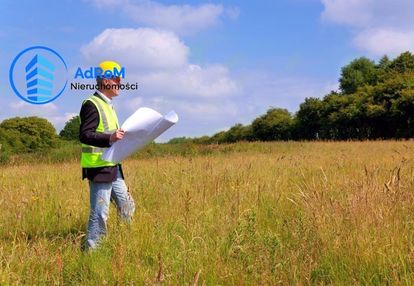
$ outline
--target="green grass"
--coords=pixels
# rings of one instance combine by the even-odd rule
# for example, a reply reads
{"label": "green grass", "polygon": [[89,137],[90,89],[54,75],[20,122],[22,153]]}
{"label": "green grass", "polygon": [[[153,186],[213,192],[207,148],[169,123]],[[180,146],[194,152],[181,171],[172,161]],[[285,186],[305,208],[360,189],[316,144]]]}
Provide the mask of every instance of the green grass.
{"label": "green grass", "polygon": [[86,180],[82,182],[79,164],[75,159],[60,163],[27,163],[17,160],[13,165],[0,167],[0,284],[121,285],[189,285],[198,272],[198,285],[326,285],[412,285],[414,281],[414,141],[372,142],[312,142],[244,143],[220,146],[150,147],[151,152],[143,151],[124,163],[126,181],[136,202],[137,211],[132,225],[125,225],[117,219],[115,209],[111,207],[109,223],[109,234],[100,250],[94,253],[81,253],[80,248],[87,222],[89,193]]}
{"label": "green grass", "polygon": [[[195,144],[190,142],[181,144],[151,143],[138,152],[132,155],[131,159],[143,159],[155,157],[178,156],[191,157],[197,155],[203,155],[223,153],[245,152],[254,150],[257,151],[263,150],[263,144],[258,142],[246,144],[244,143],[212,145]],[[81,149],[80,142],[61,140],[56,148],[51,148],[47,150],[18,154],[5,153],[0,152],[0,165],[19,165],[45,163],[51,163],[74,162],[79,160]]]}

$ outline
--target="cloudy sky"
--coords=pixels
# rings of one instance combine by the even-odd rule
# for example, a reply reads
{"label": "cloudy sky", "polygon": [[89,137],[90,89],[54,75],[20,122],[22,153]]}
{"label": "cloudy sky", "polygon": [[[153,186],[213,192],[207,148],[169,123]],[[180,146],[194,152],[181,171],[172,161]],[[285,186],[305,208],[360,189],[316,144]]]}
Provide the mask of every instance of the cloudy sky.
{"label": "cloudy sky", "polygon": [[305,97],[321,97],[337,87],[341,67],[357,57],[366,56],[376,60],[386,53],[392,57],[406,50],[414,51],[414,0],[284,0],[230,1],[116,0],[97,0],[23,1],[2,0],[3,9],[0,21],[0,61],[4,68],[0,70],[0,120],[14,116],[36,115],[49,119],[59,131],[67,120],[78,113],[82,101],[90,95],[89,91],[74,91],[67,88],[57,100],[45,105],[34,105],[24,102],[13,93],[8,78],[9,68],[14,57],[21,51],[30,46],[43,45],[56,50],[65,60],[68,66],[70,83],[77,67],[95,66],[102,60],[116,60],[126,68],[126,82],[139,82],[139,91],[125,92],[114,101],[121,122],[138,108],[144,106],[153,108],[162,113],[174,109],[180,117],[179,123],[164,134],[161,141],[174,137],[210,135],[238,123],[247,124],[270,107],[283,107],[294,113]]}

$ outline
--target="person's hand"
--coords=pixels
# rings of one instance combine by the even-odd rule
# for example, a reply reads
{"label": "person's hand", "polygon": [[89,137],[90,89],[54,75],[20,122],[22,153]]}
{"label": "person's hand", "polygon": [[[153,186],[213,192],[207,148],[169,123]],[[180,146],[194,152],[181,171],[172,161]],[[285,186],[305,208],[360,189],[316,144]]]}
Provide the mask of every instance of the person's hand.
{"label": "person's hand", "polygon": [[124,130],[120,129],[118,129],[112,134],[111,134],[110,138],[110,142],[111,144],[116,142],[117,141],[122,139],[124,135]]}

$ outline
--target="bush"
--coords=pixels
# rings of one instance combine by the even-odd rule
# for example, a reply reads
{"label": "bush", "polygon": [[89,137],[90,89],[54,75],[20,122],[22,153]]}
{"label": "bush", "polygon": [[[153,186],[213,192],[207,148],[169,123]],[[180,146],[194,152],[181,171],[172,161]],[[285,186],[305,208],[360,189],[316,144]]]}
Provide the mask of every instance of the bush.
{"label": "bush", "polygon": [[69,140],[79,141],[80,118],[79,116],[75,116],[68,121],[67,121],[64,127],[59,134],[59,135],[62,139]]}
{"label": "bush", "polygon": [[2,144],[0,144],[0,165],[7,164],[9,161],[9,152],[4,148]]}
{"label": "bush", "polygon": [[58,146],[58,139],[55,129],[51,123],[45,119],[37,117],[26,117],[24,118],[17,117],[13,118],[7,119],[0,123],[0,143],[8,147],[11,153],[32,152],[52,148]]}

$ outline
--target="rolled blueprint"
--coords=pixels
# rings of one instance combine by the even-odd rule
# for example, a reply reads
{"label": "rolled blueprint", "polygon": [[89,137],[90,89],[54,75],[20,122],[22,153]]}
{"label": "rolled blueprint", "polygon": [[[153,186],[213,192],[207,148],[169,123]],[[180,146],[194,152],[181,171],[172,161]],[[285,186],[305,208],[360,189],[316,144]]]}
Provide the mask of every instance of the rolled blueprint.
{"label": "rolled blueprint", "polygon": [[137,151],[156,138],[164,132],[178,121],[178,116],[174,111],[170,111],[167,115],[164,116],[152,109],[144,107],[139,109],[134,113],[122,124],[121,128],[125,131],[123,139],[117,141],[102,154],[102,159],[109,162],[118,163],[133,153]]}

